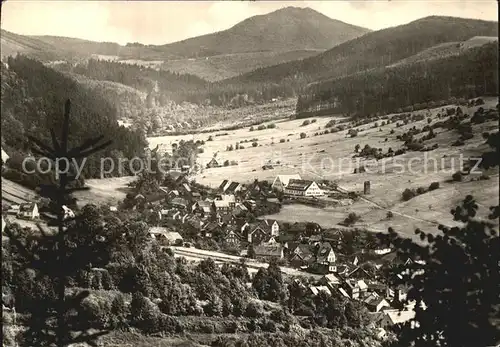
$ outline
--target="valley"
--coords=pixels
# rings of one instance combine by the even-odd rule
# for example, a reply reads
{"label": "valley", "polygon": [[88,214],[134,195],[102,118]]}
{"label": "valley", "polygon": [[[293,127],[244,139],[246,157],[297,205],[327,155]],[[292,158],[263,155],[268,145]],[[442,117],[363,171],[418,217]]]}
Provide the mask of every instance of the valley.
{"label": "valley", "polygon": [[[54,35],[45,30],[23,35],[1,28],[2,261],[2,296],[5,346],[116,346],[250,347],[327,346],[376,347],[427,346],[431,339],[441,346],[484,347],[497,343],[499,327],[498,277],[499,173],[498,22],[484,20],[484,15],[459,18],[445,7],[422,18],[402,15],[408,3],[386,4],[393,11],[381,30],[373,30],[328,17],[325,13],[364,14],[371,26],[378,3],[333,3],[300,7],[251,2],[240,4],[254,15],[219,30],[226,3],[200,4],[196,11],[177,4],[155,21],[159,4],[129,3],[118,13],[96,1],[96,29],[102,19],[108,29],[101,38],[118,37],[123,44]],[[61,17],[61,23],[76,23],[83,6]],[[137,42],[138,32],[166,43],[149,44]],[[187,38],[173,42],[165,25],[182,33]],[[33,11],[33,29],[42,16]],[[140,6],[149,16],[138,19]],[[60,157],[73,159],[58,167]]]}

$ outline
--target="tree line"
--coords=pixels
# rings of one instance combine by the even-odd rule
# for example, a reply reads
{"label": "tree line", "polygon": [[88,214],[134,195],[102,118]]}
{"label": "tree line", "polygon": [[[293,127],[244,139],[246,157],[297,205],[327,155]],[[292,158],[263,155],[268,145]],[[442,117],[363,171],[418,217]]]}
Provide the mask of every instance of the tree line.
{"label": "tree line", "polygon": [[[15,57],[9,57],[6,65],[2,64],[1,68],[2,78],[2,93],[1,100],[2,116],[1,120],[2,130],[2,146],[12,158],[12,168],[19,169],[24,157],[31,154],[27,135],[37,135],[43,141],[51,141],[51,129],[57,131],[62,128],[63,120],[63,103],[68,98],[72,100],[71,133],[68,140],[70,146],[79,144],[83,140],[102,132],[105,137],[113,139],[114,143],[102,152],[102,157],[112,157],[117,163],[119,158],[132,158],[142,154],[146,144],[144,135],[138,131],[134,131],[118,125],[116,109],[105,99],[100,95],[83,87],[73,80],[33,59],[19,55]],[[87,178],[100,177],[100,157],[89,157],[83,168],[83,176]],[[41,182],[33,182],[35,186]]]}
{"label": "tree line", "polygon": [[460,55],[432,61],[415,63],[396,67],[379,69],[369,71],[334,80],[319,83],[307,88],[299,98],[297,104],[297,113],[305,113],[323,110],[332,113],[349,113],[368,114],[397,112],[406,107],[420,104],[421,108],[426,108],[431,102],[438,100],[448,100],[452,97],[459,98],[472,98],[483,95],[498,95],[498,44],[489,44],[482,47],[476,48]]}

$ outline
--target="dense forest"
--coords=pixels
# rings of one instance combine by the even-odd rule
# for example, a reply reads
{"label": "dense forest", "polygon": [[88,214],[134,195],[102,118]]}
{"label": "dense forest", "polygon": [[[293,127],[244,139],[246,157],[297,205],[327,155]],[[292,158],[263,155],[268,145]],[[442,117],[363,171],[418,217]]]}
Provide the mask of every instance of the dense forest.
{"label": "dense forest", "polygon": [[408,59],[424,51],[445,43],[456,43],[455,48],[440,52],[441,56],[432,58],[444,58],[450,55],[468,54],[466,49],[479,43],[469,43],[462,48],[461,44],[476,36],[498,36],[497,24],[493,22],[447,17],[427,17],[402,26],[369,33],[363,36],[343,43],[321,54],[308,58],[257,69],[251,72],[232,78],[212,83],[190,74],[183,74],[131,64],[109,61],[93,60],[73,66],[69,64],[59,66],[58,68],[94,79],[116,82],[133,87],[143,92],[149,93],[154,90],[157,82],[159,105],[166,105],[169,100],[179,103],[185,101],[201,105],[209,105],[229,107],[240,107],[252,104],[261,104],[276,98],[298,97],[310,83],[346,77],[360,72],[381,69]]}
{"label": "dense forest", "polygon": [[181,96],[189,92],[199,92],[208,89],[208,82],[196,76],[187,74],[181,74],[164,70],[158,70],[134,64],[130,64],[110,61],[90,59],[87,62],[78,64],[74,67],[68,64],[58,67],[64,71],[76,73],[94,79],[115,82],[130,86],[144,92],[151,93],[157,85],[158,88],[160,104],[167,103],[169,99],[178,102],[185,101]]}
{"label": "dense forest", "polygon": [[484,46],[471,49],[461,55],[435,60],[388,68],[376,69],[342,78],[315,84],[308,87],[298,99],[297,108],[297,113],[307,113],[320,111],[366,114],[381,112],[401,112],[400,108],[421,104],[426,104],[441,100],[447,100],[451,97],[470,99],[482,95],[498,95],[498,46],[495,42]]}
{"label": "dense forest", "polygon": [[[62,106],[67,98],[71,100],[72,106],[70,123],[72,131],[69,138],[69,146],[81,145],[82,141],[101,134],[107,139],[113,140],[113,144],[101,154],[116,159],[122,157],[131,158],[142,153],[146,145],[144,135],[125,128],[118,125],[116,109],[109,104],[102,96],[83,87],[73,80],[37,61],[21,56],[8,58],[7,65],[2,64],[1,68],[2,84],[1,109],[2,113],[1,121],[2,129],[2,148],[8,151],[12,158],[22,158],[31,151],[26,135],[35,135],[46,143],[51,143],[50,129],[54,129],[57,135],[62,128],[63,112]],[[100,158],[94,157],[87,160],[83,173],[84,177],[99,177]]]}
{"label": "dense forest", "polygon": [[[262,102],[278,97],[293,97],[300,94],[307,84],[321,80],[343,77],[366,70],[386,67],[399,61],[417,54],[424,50],[443,43],[454,42],[459,43],[477,36],[498,36],[497,23],[477,20],[446,17],[428,17],[397,27],[373,32],[341,44],[319,55],[304,59],[258,69],[242,75],[215,83],[206,96],[198,95],[198,101],[208,99],[213,103],[220,103],[224,104],[238,95],[247,95],[247,99],[253,102]],[[197,102],[192,95],[190,101]]]}

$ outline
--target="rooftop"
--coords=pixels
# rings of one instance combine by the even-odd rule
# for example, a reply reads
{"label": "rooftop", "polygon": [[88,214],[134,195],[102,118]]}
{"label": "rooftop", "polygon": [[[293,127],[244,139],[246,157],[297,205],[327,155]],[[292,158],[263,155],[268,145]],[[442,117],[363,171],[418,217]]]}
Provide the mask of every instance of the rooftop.
{"label": "rooftop", "polygon": [[287,189],[292,190],[307,190],[314,182],[314,181],[298,179],[290,179],[288,184],[286,187]]}

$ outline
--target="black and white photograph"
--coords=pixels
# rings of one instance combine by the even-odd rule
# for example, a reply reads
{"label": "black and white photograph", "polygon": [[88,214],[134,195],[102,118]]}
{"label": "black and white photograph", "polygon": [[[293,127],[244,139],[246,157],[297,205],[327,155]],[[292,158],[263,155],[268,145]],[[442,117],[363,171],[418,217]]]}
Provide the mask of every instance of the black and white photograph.
{"label": "black and white photograph", "polygon": [[1,0],[1,51],[2,347],[500,347],[499,81],[498,2],[491,0],[144,1],[54,0]]}

